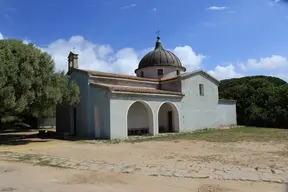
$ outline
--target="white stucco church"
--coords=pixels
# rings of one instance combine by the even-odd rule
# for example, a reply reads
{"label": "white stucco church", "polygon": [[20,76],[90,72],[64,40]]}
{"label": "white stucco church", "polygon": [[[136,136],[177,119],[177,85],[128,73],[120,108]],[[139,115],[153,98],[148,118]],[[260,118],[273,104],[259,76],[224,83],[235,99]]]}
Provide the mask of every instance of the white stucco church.
{"label": "white stucco church", "polygon": [[94,71],[80,69],[78,66],[78,54],[71,52],[68,57],[69,79],[74,81],[79,85],[80,91],[80,103],[73,107],[63,106],[58,106],[56,112],[56,128],[57,132],[64,132],[81,137],[91,137],[103,139],[121,139],[126,138],[130,135],[146,135],[144,134],[156,135],[160,133],[177,132],[188,132],[199,129],[210,128],[216,128],[224,126],[232,126],[237,124],[236,119],[236,101],[232,100],[220,100],[218,96],[218,89],[219,81],[207,73],[202,70],[196,70],[188,73],[177,56],[171,52],[164,49],[159,36],[157,38],[155,49],[144,56],[135,71],[136,76],[132,76]]}

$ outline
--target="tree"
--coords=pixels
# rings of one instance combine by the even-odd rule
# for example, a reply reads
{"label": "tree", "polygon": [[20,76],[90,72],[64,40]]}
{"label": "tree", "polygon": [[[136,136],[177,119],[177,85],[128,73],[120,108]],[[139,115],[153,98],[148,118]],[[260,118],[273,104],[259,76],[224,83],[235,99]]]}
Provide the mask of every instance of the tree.
{"label": "tree", "polygon": [[22,41],[16,40],[0,40],[0,118],[2,123],[7,117],[16,116],[48,117],[55,114],[56,105],[61,104],[73,105],[79,102],[79,89],[75,82],[69,82],[68,77],[62,72],[56,72],[54,62],[49,54],[43,52],[34,45],[30,44],[26,45]]}
{"label": "tree", "polygon": [[275,77],[263,76],[252,76],[248,77],[230,79],[221,81],[219,88],[219,97],[227,99],[233,99],[237,100],[237,118],[238,124],[245,125],[249,125],[265,127],[277,127],[288,128],[288,87],[287,83],[283,80]]}

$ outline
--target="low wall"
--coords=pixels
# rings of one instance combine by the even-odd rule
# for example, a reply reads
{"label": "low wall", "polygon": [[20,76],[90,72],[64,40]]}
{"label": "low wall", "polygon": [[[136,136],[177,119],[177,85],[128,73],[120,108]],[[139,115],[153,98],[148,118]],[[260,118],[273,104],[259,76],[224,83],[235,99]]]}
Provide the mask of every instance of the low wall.
{"label": "low wall", "polygon": [[40,128],[55,128],[56,126],[56,117],[51,117],[47,118],[38,118],[37,121],[37,127]]}
{"label": "low wall", "polygon": [[237,121],[236,106],[236,101],[232,100],[219,100],[217,109],[218,113],[218,117],[219,127],[221,127],[232,126],[237,125]]}

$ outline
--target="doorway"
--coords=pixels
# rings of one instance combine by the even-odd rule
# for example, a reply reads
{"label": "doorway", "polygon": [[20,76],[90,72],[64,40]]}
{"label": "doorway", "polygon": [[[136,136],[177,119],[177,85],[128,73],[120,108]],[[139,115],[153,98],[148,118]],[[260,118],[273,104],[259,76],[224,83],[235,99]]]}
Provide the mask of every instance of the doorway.
{"label": "doorway", "polygon": [[174,104],[169,102],[165,102],[167,103],[163,103],[159,109],[158,114],[158,119],[159,133],[166,133],[179,132],[179,115],[178,110]]}
{"label": "doorway", "polygon": [[173,132],[173,120],[172,117],[173,119],[172,111],[168,111],[168,132]]}

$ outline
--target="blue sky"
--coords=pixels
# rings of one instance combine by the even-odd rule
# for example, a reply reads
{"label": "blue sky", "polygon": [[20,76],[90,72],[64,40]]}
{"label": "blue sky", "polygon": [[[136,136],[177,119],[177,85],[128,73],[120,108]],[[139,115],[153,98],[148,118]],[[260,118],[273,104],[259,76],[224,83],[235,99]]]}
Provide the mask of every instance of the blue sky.
{"label": "blue sky", "polygon": [[57,69],[66,70],[67,55],[74,45],[80,57],[80,67],[104,71],[132,74],[142,56],[155,46],[156,32],[159,28],[161,32],[161,38],[165,48],[174,51],[189,70],[193,70],[197,68],[202,68],[219,79],[259,74],[278,76],[287,80],[288,64],[288,5],[285,1],[259,0],[159,0],[96,0],[71,1],[65,0],[38,1],[34,0],[27,1],[15,0],[0,0],[0,37],[21,39],[32,42],[45,51],[49,52],[55,60]]}

